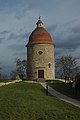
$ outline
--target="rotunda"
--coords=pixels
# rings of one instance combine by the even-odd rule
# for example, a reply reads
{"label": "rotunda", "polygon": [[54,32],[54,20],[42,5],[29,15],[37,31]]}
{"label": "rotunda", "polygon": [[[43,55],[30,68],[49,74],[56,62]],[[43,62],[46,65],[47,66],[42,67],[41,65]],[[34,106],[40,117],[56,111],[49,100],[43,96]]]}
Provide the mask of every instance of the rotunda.
{"label": "rotunda", "polygon": [[54,46],[51,36],[47,30],[42,26],[43,24],[41,20],[39,19],[37,23],[36,22],[37,26],[33,32],[31,34],[29,38],[28,44],[26,45],[27,49],[27,78],[30,80],[40,80],[38,79],[42,80],[44,79],[45,80],[51,80],[55,79],[55,72],[54,57]]}

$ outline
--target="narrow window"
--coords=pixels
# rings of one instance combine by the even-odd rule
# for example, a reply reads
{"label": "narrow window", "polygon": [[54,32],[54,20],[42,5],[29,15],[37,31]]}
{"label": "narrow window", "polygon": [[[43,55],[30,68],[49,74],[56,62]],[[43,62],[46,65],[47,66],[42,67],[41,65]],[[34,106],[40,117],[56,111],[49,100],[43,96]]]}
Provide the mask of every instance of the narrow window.
{"label": "narrow window", "polygon": [[50,69],[51,65],[49,62],[49,67]]}

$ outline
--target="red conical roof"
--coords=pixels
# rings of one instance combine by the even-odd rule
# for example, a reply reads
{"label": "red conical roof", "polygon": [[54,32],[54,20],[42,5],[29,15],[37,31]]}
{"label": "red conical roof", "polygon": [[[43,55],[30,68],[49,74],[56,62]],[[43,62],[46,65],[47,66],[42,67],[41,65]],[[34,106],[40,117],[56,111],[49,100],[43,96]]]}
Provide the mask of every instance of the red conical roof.
{"label": "red conical roof", "polygon": [[37,28],[32,32],[29,38],[29,40],[28,44],[36,43],[40,43],[53,44],[52,39],[50,35],[45,28],[42,27],[42,23],[43,24],[41,20],[39,19],[37,23],[35,24],[37,24]]}

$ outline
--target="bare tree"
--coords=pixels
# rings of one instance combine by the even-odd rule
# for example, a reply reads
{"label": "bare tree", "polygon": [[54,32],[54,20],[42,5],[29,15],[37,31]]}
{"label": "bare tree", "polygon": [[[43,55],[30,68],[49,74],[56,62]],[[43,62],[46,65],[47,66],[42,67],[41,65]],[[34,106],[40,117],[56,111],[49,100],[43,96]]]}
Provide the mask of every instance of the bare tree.
{"label": "bare tree", "polygon": [[68,79],[68,81],[71,77],[72,79],[73,74],[77,64],[76,60],[73,56],[69,55],[65,55],[67,56],[62,56],[57,59],[56,60],[56,70],[59,75],[61,75],[62,78],[65,78],[65,80]]}
{"label": "bare tree", "polygon": [[26,78],[27,65],[27,61],[25,60],[17,59],[16,64],[16,71],[17,73],[20,77],[22,79]]}

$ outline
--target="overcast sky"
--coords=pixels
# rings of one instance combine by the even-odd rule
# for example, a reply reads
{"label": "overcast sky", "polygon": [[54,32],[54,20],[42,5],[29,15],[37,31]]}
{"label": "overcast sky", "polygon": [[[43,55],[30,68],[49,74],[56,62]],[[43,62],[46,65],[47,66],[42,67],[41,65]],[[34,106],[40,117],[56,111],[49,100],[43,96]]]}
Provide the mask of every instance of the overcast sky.
{"label": "overcast sky", "polygon": [[29,36],[31,33],[36,27],[36,23],[38,20],[39,16],[41,16],[41,20],[43,21],[45,27],[51,35],[54,43],[55,45],[55,56],[66,55],[71,54],[74,58],[75,56],[80,64],[80,0],[0,0],[0,67],[2,67],[3,71],[9,71],[15,68],[15,61],[17,58],[26,59],[26,57],[27,51],[25,45],[27,44]]}

